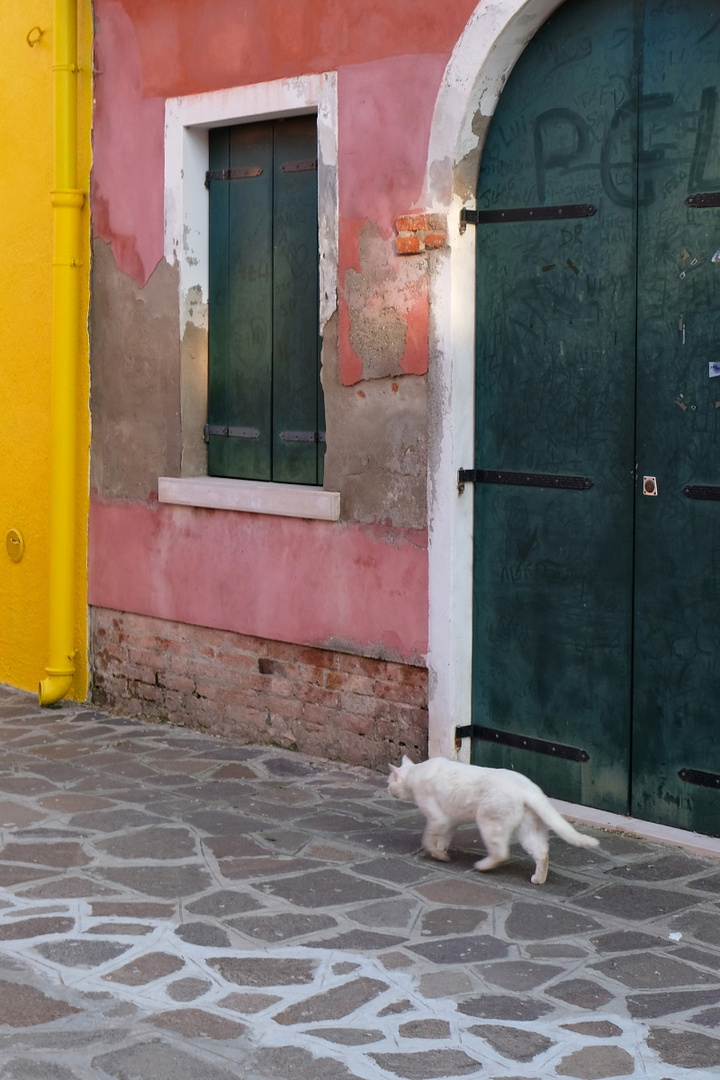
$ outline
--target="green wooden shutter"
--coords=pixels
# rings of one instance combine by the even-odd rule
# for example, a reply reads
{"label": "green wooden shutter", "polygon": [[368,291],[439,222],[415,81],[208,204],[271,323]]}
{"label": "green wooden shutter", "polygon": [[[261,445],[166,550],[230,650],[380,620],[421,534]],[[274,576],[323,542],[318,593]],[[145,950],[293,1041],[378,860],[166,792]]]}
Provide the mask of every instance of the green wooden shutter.
{"label": "green wooden shutter", "polygon": [[210,131],[209,215],[210,273],[208,451],[208,471],[211,475],[312,484],[321,483],[324,445],[318,441],[324,424],[319,375],[316,118],[298,117]]}
{"label": "green wooden shutter", "polygon": [[315,118],[305,116],[275,122],[274,221],[274,321],[273,404],[273,480],[318,484],[318,308],[317,209],[317,147]]}
{"label": "green wooden shutter", "polygon": [[[209,346],[209,470],[210,474],[268,480],[271,476],[272,279],[272,123],[262,123],[212,131],[210,141],[210,171],[229,170],[228,178],[210,180],[210,323]],[[212,434],[217,427],[228,429],[228,434]]]}

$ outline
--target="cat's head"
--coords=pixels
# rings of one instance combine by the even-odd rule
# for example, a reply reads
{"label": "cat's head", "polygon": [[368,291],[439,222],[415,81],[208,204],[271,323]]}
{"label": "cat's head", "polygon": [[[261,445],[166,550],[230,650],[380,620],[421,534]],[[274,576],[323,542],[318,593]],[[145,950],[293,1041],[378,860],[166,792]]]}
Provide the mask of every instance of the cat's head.
{"label": "cat's head", "polygon": [[390,765],[390,774],[388,778],[388,792],[392,797],[405,800],[413,801],[413,795],[408,784],[408,778],[410,773],[414,767],[414,763],[406,756],[403,756],[401,766]]}

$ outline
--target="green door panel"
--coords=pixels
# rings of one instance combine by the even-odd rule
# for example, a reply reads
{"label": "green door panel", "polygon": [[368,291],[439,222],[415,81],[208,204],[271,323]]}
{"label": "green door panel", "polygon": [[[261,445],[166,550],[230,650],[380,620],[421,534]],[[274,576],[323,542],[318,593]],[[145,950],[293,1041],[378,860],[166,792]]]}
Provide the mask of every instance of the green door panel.
{"label": "green door panel", "polygon": [[[473,761],[525,771],[555,796],[704,832],[720,833],[720,754],[715,705],[720,695],[720,567],[720,499],[687,497],[687,489],[720,488],[717,429],[720,418],[720,349],[720,208],[687,205],[688,196],[720,191],[720,117],[717,106],[720,63],[720,1],[681,4],[673,0],[567,0],[538,33],[513,69],[488,132],[478,185],[476,468],[515,482],[475,484],[473,724],[484,731],[473,743]],[[587,489],[532,485],[536,477],[587,477]],[[645,476],[654,478],[657,495],[643,494]]]}
{"label": "green door panel", "polygon": [[478,225],[476,468],[591,479],[590,490],[562,490],[498,484],[476,484],[474,724],[584,750],[590,757],[585,763],[479,741],[473,747],[477,762],[519,769],[536,779],[551,794],[616,810],[625,808],[629,752],[631,613],[626,602],[632,583],[632,483],[628,483],[633,451],[635,316],[634,206],[613,201],[603,187],[603,171],[619,186],[628,168],[628,148],[614,141],[609,149],[597,132],[610,132],[617,107],[634,96],[633,10],[624,0],[612,0],[600,6],[588,1],[563,7],[527,47],[501,97],[484,153],[478,191],[479,209],[589,205],[597,211],[591,217],[482,224]]}
{"label": "green door panel", "polygon": [[709,773],[720,776],[719,704],[720,692],[720,501],[687,498],[682,492],[689,486],[720,486],[718,425],[720,420],[720,380],[713,377],[720,354],[720,208],[693,208],[685,202],[690,195],[720,190],[720,116],[716,116],[720,62],[720,3],[684,5],[656,0],[645,9],[641,100],[657,103],[650,109],[641,109],[639,190],[645,194],[638,209],[638,266],[637,435],[639,475],[656,477],[658,496],[644,496],[640,482],[636,498],[635,711],[632,788],[635,815],[702,832],[720,833],[720,790],[683,780],[679,774]]}

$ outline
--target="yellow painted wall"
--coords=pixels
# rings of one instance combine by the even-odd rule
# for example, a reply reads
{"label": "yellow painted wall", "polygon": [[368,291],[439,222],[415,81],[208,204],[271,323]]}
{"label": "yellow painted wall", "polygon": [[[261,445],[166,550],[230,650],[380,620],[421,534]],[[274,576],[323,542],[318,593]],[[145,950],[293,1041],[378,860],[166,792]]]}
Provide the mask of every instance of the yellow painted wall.
{"label": "yellow painted wall", "polygon": [[[14,0],[1,6],[0,120],[0,231],[4,269],[2,311],[0,319],[0,682],[35,691],[48,663],[48,628],[49,486],[53,223],[50,195],[53,185],[53,82],[52,59],[54,5],[51,0]],[[89,209],[86,204],[83,220],[83,252],[77,423],[75,636],[76,676],[71,696],[83,700],[87,690],[87,553],[89,410],[89,350],[87,328],[89,265]],[[80,151],[78,186],[86,192],[89,188],[92,81],[90,0],[78,0],[79,28],[78,127]],[[7,554],[6,539],[11,528],[21,532],[26,548],[22,561],[14,563]]]}

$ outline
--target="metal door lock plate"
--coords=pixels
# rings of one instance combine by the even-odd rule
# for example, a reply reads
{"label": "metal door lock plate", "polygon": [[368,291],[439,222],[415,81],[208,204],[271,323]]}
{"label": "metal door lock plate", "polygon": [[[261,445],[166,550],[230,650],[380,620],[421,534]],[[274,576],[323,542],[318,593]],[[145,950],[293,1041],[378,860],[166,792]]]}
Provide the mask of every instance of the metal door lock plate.
{"label": "metal door lock plate", "polygon": [[657,481],[655,476],[643,476],[643,494],[647,496],[657,496],[658,494]]}

